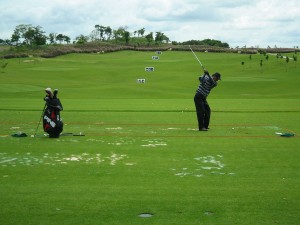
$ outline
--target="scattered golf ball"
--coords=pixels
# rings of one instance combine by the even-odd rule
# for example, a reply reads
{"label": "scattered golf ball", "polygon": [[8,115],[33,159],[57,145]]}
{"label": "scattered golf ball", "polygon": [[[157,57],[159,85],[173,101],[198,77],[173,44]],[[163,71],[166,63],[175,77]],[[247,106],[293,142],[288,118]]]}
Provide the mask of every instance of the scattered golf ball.
{"label": "scattered golf ball", "polygon": [[34,137],[34,135],[32,135],[29,137]]}
{"label": "scattered golf ball", "polygon": [[234,128],[231,129],[234,130]]}

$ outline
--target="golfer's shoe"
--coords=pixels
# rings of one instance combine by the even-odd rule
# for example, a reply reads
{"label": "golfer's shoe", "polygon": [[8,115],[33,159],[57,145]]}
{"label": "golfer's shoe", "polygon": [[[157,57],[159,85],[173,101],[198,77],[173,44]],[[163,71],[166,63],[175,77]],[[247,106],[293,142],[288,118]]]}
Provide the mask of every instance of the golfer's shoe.
{"label": "golfer's shoe", "polygon": [[199,131],[208,131],[208,129],[206,128],[203,128],[199,129]]}
{"label": "golfer's shoe", "polygon": [[53,98],[53,93],[51,88],[46,88],[45,91],[47,93],[48,97]]}

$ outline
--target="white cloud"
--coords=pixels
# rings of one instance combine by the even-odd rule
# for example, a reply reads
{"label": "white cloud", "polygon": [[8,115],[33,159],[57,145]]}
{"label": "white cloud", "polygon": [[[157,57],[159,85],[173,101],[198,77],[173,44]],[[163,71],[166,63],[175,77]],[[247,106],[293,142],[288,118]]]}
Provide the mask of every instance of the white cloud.
{"label": "white cloud", "polygon": [[80,34],[89,35],[96,24],[107,26],[116,29],[121,26],[126,26],[130,32],[145,27],[146,33],[159,31],[166,34],[172,41],[185,41],[193,39],[200,40],[207,38],[216,39],[229,43],[231,47],[240,46],[254,46],[258,45],[262,47],[277,45],[283,47],[300,46],[299,30],[300,24],[300,3],[296,0],[283,1],[279,0],[209,0],[163,0],[157,1],[147,0],[65,0],[25,0],[0,0],[0,39],[9,39],[15,27],[20,24],[30,24],[43,27],[47,34],[52,32],[65,34],[74,39]]}

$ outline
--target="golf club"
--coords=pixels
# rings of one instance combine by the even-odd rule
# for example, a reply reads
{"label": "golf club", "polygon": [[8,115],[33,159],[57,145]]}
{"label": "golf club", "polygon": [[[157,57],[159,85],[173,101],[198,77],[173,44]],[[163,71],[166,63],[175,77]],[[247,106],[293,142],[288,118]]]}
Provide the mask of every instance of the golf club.
{"label": "golf club", "polygon": [[73,133],[63,133],[59,135],[61,136],[84,136],[86,135],[81,132],[75,134]]}
{"label": "golf club", "polygon": [[196,59],[200,64],[203,70],[205,70],[205,69],[202,63],[201,62],[192,49],[190,45],[189,46],[190,49],[194,55]]}
{"label": "golf club", "polygon": [[41,116],[39,121],[35,132],[34,137],[36,136],[37,132],[38,129],[40,124],[43,117],[44,112],[46,107],[46,103],[45,102],[44,108],[43,108]]}

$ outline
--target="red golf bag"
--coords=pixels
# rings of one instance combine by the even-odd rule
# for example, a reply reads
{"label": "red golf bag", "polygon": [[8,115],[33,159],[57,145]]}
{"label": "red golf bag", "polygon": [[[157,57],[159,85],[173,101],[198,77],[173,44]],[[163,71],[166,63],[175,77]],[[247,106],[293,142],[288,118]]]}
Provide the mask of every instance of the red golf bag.
{"label": "red golf bag", "polygon": [[47,97],[44,99],[46,102],[46,108],[43,115],[43,127],[45,132],[48,133],[50,138],[58,138],[63,130],[63,123],[60,116],[60,111],[64,110],[63,109],[62,105],[59,99],[55,98],[56,99]]}

